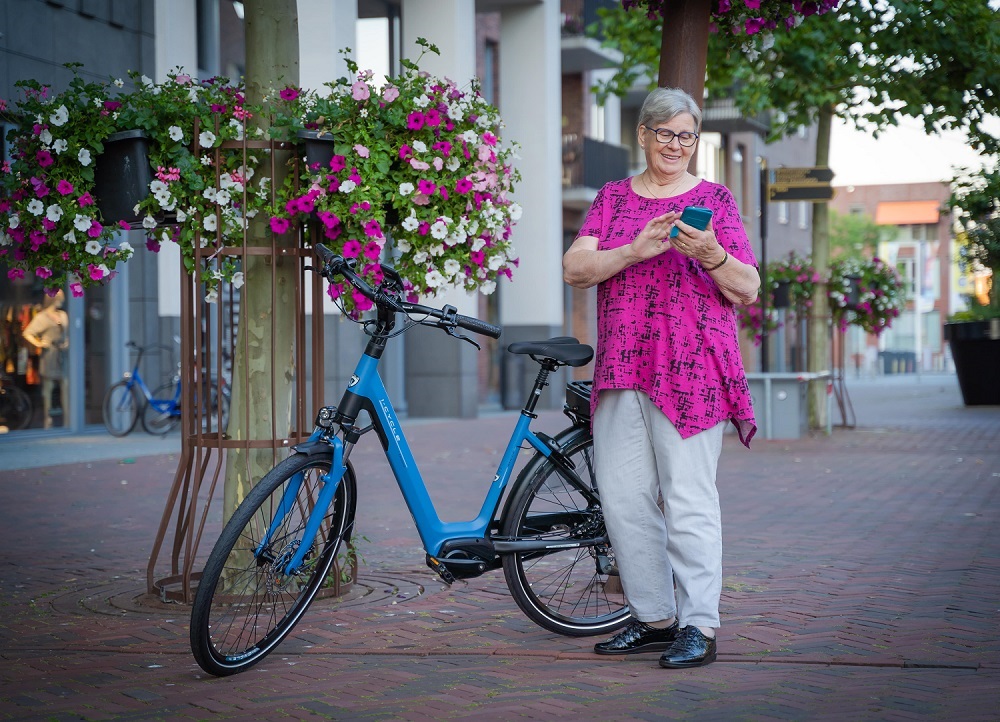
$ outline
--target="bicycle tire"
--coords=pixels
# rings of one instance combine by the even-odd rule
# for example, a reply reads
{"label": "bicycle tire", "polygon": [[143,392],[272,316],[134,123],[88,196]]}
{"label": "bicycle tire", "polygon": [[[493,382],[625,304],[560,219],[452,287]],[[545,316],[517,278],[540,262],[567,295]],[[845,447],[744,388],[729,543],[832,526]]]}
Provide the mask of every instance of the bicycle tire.
{"label": "bicycle tire", "polygon": [[[588,636],[607,633],[624,626],[630,618],[630,610],[619,583],[609,583],[609,578],[615,576],[613,551],[609,542],[602,545],[533,552],[504,554],[502,562],[508,589],[520,609],[532,620],[549,631],[568,636]],[[554,543],[606,536],[603,517],[599,506],[587,502],[584,496],[559,474],[553,462],[541,457],[540,461],[529,465],[519,477],[502,516],[501,534],[505,537],[542,539]],[[578,428],[559,436],[564,455],[573,463],[581,480],[596,490],[593,461],[593,441],[588,429]]]}
{"label": "bicycle tire", "polygon": [[109,388],[105,395],[102,406],[102,416],[105,427],[112,436],[121,437],[128,435],[134,428],[137,423],[144,399],[139,394],[135,386],[124,380],[120,380]]}
{"label": "bicycle tire", "polygon": [[10,430],[20,430],[26,428],[31,420],[34,409],[30,396],[20,388],[11,385],[0,388],[0,423]]}
{"label": "bicycle tire", "polygon": [[173,402],[177,386],[176,382],[167,382],[157,388],[144,406],[141,417],[144,430],[151,435],[164,435],[175,429],[180,423],[181,419],[179,401],[176,406]]}
{"label": "bicycle tire", "polygon": [[[294,454],[266,474],[247,496],[225,526],[208,559],[198,585],[191,612],[190,641],[194,656],[201,669],[215,676],[227,676],[245,671],[265,658],[291,632],[319,592],[342,544],[350,543],[356,503],[356,479],[349,463],[322,525],[311,545],[319,551],[308,554],[299,573],[287,576],[276,571],[295,549],[322,482],[320,476],[329,472],[332,456],[325,454]],[[289,482],[297,475],[303,475],[293,503],[265,550],[267,554],[255,555]]]}

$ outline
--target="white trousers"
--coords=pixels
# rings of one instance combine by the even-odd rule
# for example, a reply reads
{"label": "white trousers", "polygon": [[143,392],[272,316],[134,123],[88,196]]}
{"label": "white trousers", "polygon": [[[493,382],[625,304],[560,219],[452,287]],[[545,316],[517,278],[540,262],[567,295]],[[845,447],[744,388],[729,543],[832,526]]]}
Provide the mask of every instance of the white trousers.
{"label": "white trousers", "polygon": [[[602,390],[593,423],[595,468],[606,523],[624,591],[635,618],[648,623],[676,616],[681,626],[720,627],[719,606],[722,582],[722,548],[721,515],[716,477],[726,422],[683,440],[674,426],[641,390]],[[657,501],[661,495],[664,503],[662,511]]]}

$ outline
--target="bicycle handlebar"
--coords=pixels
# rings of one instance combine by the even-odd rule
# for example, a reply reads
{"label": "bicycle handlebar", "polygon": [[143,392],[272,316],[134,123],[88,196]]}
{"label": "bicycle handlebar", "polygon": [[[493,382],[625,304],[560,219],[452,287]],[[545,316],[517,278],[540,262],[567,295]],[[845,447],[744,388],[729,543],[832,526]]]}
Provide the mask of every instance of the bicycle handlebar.
{"label": "bicycle handlebar", "polygon": [[[321,273],[329,280],[338,275],[342,276],[363,295],[378,306],[408,315],[412,313],[425,315],[438,319],[439,323],[435,324],[443,328],[458,327],[495,339],[501,336],[502,328],[476,318],[459,314],[454,306],[446,305],[442,308],[434,308],[401,300],[381,286],[375,290],[354,271],[355,261],[336,255],[322,244],[315,244],[313,248],[316,255],[322,263]],[[379,264],[397,292],[402,290],[402,281],[393,267]]]}

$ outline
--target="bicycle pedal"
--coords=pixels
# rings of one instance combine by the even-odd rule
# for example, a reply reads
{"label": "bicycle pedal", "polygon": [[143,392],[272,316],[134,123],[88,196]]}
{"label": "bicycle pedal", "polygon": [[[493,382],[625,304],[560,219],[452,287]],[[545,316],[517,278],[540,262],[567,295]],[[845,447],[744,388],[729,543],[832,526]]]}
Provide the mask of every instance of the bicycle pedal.
{"label": "bicycle pedal", "polygon": [[439,560],[428,554],[427,557],[427,565],[438,574],[443,581],[450,586],[457,580],[450,570]]}

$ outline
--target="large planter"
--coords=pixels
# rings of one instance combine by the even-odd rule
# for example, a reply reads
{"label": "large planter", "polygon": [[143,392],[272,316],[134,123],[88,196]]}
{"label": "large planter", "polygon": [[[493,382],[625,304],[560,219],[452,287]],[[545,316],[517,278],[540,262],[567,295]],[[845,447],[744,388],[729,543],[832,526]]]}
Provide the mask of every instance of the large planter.
{"label": "large planter", "polygon": [[134,210],[135,205],[145,199],[149,193],[149,186],[153,178],[149,158],[149,139],[143,130],[130,130],[111,134],[104,143],[104,151],[95,160],[95,201],[106,226],[123,220],[133,229],[142,228],[142,220]]}
{"label": "large planter", "polygon": [[1000,405],[1000,318],[989,320],[953,322],[946,323],[944,327],[944,337],[949,342],[964,403],[968,406],[991,405]]}

